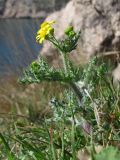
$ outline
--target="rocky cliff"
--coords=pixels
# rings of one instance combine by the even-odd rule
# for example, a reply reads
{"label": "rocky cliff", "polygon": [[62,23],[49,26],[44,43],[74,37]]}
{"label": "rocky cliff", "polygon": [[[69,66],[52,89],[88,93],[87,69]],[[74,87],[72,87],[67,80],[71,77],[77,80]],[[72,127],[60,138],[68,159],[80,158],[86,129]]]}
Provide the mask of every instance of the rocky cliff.
{"label": "rocky cliff", "polygon": [[11,18],[15,17],[20,18],[27,17],[38,18],[36,17],[42,18],[46,17],[48,14],[54,11],[58,10],[63,7],[65,7],[65,4],[70,0],[0,0],[0,17],[3,18]]}
{"label": "rocky cliff", "polygon": [[[78,46],[77,50],[72,54],[71,55],[79,61],[80,61],[82,56],[79,56],[79,54],[83,55],[85,58],[95,54],[97,54],[101,53],[105,51],[113,51],[120,50],[120,0],[72,0],[67,4],[66,8],[65,8],[58,12],[56,12],[50,15],[46,20],[56,20],[55,28],[55,32],[58,37],[59,38],[63,37],[63,32],[66,27],[70,24],[72,24],[75,28],[75,30],[81,30],[81,37]],[[42,54],[47,57],[50,62],[56,63],[55,55],[56,51],[54,48],[52,48],[50,44],[46,42],[42,51]]]}

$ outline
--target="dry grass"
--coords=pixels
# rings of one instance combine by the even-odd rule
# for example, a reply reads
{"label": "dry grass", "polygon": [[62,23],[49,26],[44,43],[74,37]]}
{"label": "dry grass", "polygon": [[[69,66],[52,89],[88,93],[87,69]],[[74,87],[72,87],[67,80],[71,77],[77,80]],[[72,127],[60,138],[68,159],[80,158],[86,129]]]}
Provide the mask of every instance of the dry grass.
{"label": "dry grass", "polygon": [[1,126],[5,124],[5,118],[8,125],[12,119],[10,117],[23,118],[27,116],[28,116],[28,112],[29,108],[33,108],[31,109],[34,110],[36,118],[38,118],[49,115],[51,113],[49,107],[49,102],[52,97],[56,96],[61,97],[62,95],[63,87],[61,86],[57,83],[46,83],[46,82],[39,84],[34,84],[27,86],[22,85],[17,82],[18,78],[14,77],[8,77],[4,79],[1,80],[0,93],[0,124]]}

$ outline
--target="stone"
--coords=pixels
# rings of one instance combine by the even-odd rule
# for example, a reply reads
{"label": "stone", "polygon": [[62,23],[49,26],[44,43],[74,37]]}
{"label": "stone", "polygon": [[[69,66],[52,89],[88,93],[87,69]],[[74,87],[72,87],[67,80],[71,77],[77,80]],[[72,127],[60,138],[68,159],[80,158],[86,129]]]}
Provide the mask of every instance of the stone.
{"label": "stone", "polygon": [[61,0],[55,0],[55,9],[58,10],[66,5],[69,1],[70,0],[66,0],[62,1],[62,2],[61,4]]}
{"label": "stone", "polygon": [[0,0],[0,17],[3,18],[15,18],[13,17],[22,18],[28,18],[26,17],[33,18],[44,18],[50,13],[54,11],[58,10],[66,5],[66,3],[70,0],[59,0],[61,1],[53,0]]}
{"label": "stone", "polygon": [[[69,25],[73,25],[76,31],[77,30],[81,30],[81,37],[79,41],[77,49],[72,53],[71,52],[72,59],[78,61],[78,63],[81,63],[81,61],[84,61],[90,57],[97,54],[102,54],[103,52],[118,51],[120,50],[120,1],[118,0],[87,0],[71,0],[66,6],[66,7],[52,14],[46,18],[47,21],[52,20],[56,20],[55,29],[55,33],[58,39],[64,37],[64,29]],[[51,46],[52,45],[47,42],[45,42],[43,49],[41,52],[42,55],[46,57],[49,61],[54,63],[52,64],[58,64],[56,61],[58,57],[56,56],[57,54],[56,49]]]}
{"label": "stone", "polygon": [[2,14],[4,10],[5,6],[5,4],[6,0],[0,0],[0,14]]}
{"label": "stone", "polygon": [[119,84],[120,86],[119,81],[120,83],[120,62],[117,67],[114,69],[112,74],[113,76],[113,84],[116,86],[120,87]]}

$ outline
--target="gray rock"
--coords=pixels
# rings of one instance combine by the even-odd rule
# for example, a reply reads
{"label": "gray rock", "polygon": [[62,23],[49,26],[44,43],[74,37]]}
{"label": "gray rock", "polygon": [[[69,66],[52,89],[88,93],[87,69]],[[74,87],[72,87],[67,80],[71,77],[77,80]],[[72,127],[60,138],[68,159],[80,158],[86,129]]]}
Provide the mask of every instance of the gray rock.
{"label": "gray rock", "polygon": [[[120,0],[73,0],[69,2],[65,8],[58,12],[56,12],[48,16],[46,20],[56,20],[55,28],[55,32],[58,38],[64,37],[63,36],[63,32],[66,27],[70,24],[74,25],[75,30],[81,30],[81,38],[79,42],[77,50],[72,54],[74,58],[72,59],[77,59],[78,63],[82,60],[81,55],[83,55],[83,57],[88,58],[93,55],[98,54],[102,54],[102,52],[112,51],[116,50],[120,50]],[[44,45],[42,52],[42,55],[46,57],[52,62],[56,65],[56,51],[55,49],[51,47],[51,45],[46,42]]]}
{"label": "gray rock", "polygon": [[5,6],[5,4],[6,0],[0,0],[0,14],[2,14],[4,10]]}
{"label": "gray rock", "polygon": [[15,17],[19,18],[24,17],[29,17],[38,18],[36,17],[42,18],[46,17],[48,14],[61,8],[65,6],[65,4],[70,0],[59,0],[61,1],[53,0],[0,0],[0,12],[1,18],[11,18]]}

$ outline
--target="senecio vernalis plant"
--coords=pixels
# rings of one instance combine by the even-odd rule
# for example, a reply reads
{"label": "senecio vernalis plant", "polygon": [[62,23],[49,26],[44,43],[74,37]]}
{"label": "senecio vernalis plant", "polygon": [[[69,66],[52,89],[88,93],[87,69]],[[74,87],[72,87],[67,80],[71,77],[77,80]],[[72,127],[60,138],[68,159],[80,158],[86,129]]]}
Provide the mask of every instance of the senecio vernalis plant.
{"label": "senecio vernalis plant", "polygon": [[[120,134],[118,131],[120,119],[120,98],[119,100],[120,93],[112,84],[112,78],[109,74],[110,66],[106,63],[99,61],[96,57],[91,60],[84,68],[77,66],[75,66],[69,58],[69,54],[76,49],[78,41],[80,37],[80,31],[76,32],[72,26],[69,26],[64,32],[64,39],[58,39],[56,38],[53,26],[56,21],[52,21],[48,22],[43,22],[40,27],[37,33],[36,39],[37,43],[41,44],[45,41],[49,41],[58,51],[58,56],[62,56],[62,68],[56,69],[54,67],[50,67],[48,63],[40,56],[38,60],[31,63],[29,67],[24,71],[24,74],[20,81],[24,84],[39,83],[43,81],[52,82],[61,82],[68,86],[63,94],[63,98],[59,100],[57,98],[53,98],[50,102],[50,105],[54,115],[50,118],[45,119],[43,127],[37,130],[39,137],[37,137],[40,141],[41,146],[37,145],[36,158],[38,155],[38,159],[61,160],[77,160],[77,154],[78,150],[84,149],[88,149],[91,160],[99,160],[100,155],[96,156],[95,147],[96,144],[105,147],[112,144],[113,141],[120,138]],[[19,141],[24,140],[24,138],[18,137]],[[108,154],[107,151],[102,155]],[[31,133],[34,133],[31,129]],[[37,153],[40,152],[40,155]]]}
{"label": "senecio vernalis plant", "polygon": [[[9,133],[1,134],[0,132],[0,148],[2,143],[4,145],[2,150],[0,153],[0,159],[6,159],[6,155],[9,160],[76,160],[80,160],[87,157],[90,160],[116,160],[120,159],[120,153],[118,149],[120,138],[120,131],[119,127],[120,121],[120,93],[119,86],[115,87],[112,83],[112,76],[109,74],[112,67],[109,63],[105,62],[101,59],[96,57],[83,67],[75,66],[69,58],[72,50],[76,49],[78,41],[80,37],[80,31],[76,32],[72,26],[69,26],[64,32],[64,39],[58,39],[56,38],[53,26],[55,21],[48,22],[43,22],[38,30],[36,38],[37,43],[41,44],[45,41],[49,41],[58,51],[58,56],[62,56],[62,68],[56,69],[54,67],[50,67],[48,63],[40,56],[37,61],[33,61],[30,65],[24,72],[23,76],[20,80],[23,84],[40,83],[43,81],[52,82],[59,82],[65,86],[65,90],[60,97],[60,99],[53,97],[49,103],[53,114],[39,119],[38,117],[34,112],[34,106],[29,108],[29,115],[25,124],[15,122]],[[100,153],[97,153],[97,146],[103,149]],[[117,147],[109,146],[113,145]]]}
{"label": "senecio vernalis plant", "polygon": [[52,26],[55,22],[56,21],[51,21],[49,22],[43,22],[40,27],[40,28],[37,33],[36,40],[37,42],[41,44],[45,40],[49,41],[50,42],[54,45],[54,47],[58,49],[58,54],[60,54],[62,58],[63,65],[63,69],[61,69],[57,70],[52,67],[49,67],[49,66],[42,57],[39,57],[39,60],[37,61],[32,62],[32,63],[28,69],[24,71],[24,78],[20,81],[23,83],[39,83],[42,81],[56,81],[65,82],[69,84],[72,87],[76,94],[78,98],[78,100],[81,100],[81,93],[80,93],[78,88],[75,83],[75,82],[79,81],[80,77],[80,72],[81,72],[80,68],[74,66],[70,60],[69,61],[68,55],[72,50],[76,49],[78,40],[79,40],[80,36],[80,31],[76,33],[73,28],[74,27],[70,26],[66,29],[65,30],[65,36],[66,36],[64,40],[60,40],[56,39],[54,32],[54,28]]}

